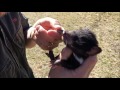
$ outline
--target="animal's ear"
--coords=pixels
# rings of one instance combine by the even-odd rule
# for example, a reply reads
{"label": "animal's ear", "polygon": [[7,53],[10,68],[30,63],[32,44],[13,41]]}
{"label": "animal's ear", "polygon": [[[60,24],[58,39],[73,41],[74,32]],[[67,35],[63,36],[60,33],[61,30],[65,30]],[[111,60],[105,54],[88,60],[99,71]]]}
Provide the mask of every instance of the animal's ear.
{"label": "animal's ear", "polygon": [[92,56],[97,54],[101,52],[103,50],[99,47],[96,46],[94,47],[88,52],[86,53],[91,56]]}

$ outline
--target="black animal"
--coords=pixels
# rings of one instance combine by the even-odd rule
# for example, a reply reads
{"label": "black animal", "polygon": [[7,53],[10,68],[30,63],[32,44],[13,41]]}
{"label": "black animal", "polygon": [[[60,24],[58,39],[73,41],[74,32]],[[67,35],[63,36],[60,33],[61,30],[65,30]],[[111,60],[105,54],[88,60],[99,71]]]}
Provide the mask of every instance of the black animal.
{"label": "black animal", "polygon": [[[85,30],[80,30],[68,31],[70,32],[66,31],[63,34],[63,40],[66,46],[72,50],[73,51],[72,55],[67,59],[69,60],[60,60],[59,64],[60,64],[64,67],[68,69],[75,69],[81,65],[89,56],[92,56],[97,54],[101,52],[102,51],[100,47],[98,46],[98,42],[94,33],[88,29],[83,29]],[[58,57],[57,55],[56,59]],[[50,53],[52,53],[51,51]]]}

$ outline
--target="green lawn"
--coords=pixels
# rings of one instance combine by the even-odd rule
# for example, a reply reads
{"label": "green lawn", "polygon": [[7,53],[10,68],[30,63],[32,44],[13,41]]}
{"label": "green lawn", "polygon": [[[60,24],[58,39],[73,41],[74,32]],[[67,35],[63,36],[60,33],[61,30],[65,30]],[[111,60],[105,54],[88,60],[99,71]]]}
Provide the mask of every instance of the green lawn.
{"label": "green lawn", "polygon": [[[120,78],[120,13],[118,12],[22,12],[26,15],[25,16],[29,18],[29,21],[31,25],[35,23],[38,19],[45,17],[51,17],[59,20],[61,24],[65,29],[66,30],[76,30],[82,28],[90,28],[97,36],[97,38],[99,42],[99,44],[102,49],[103,50],[101,54],[98,55],[98,61],[95,67],[91,73],[90,76],[90,78]],[[35,77],[40,78],[47,78],[48,73],[50,68],[49,59],[44,53],[46,53],[40,47],[36,46],[35,47],[31,49],[27,49],[27,57],[30,65],[33,70]],[[60,43],[59,47],[55,48],[54,51],[55,55],[59,53],[62,49],[64,47],[64,43]]]}

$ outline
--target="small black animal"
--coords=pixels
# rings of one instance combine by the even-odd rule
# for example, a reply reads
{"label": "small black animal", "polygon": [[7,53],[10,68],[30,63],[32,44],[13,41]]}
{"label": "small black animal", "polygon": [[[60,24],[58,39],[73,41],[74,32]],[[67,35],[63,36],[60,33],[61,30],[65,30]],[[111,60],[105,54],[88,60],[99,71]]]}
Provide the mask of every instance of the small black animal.
{"label": "small black animal", "polygon": [[90,56],[96,55],[97,54],[101,52],[103,50],[98,46],[98,42],[94,33],[88,29],[83,29],[85,30],[81,29],[83,30],[66,31],[63,34],[63,40],[66,46],[72,50],[73,51],[72,55],[67,59],[69,60],[60,60],[59,64],[60,64],[64,67],[68,69],[75,69],[81,65],[84,61],[85,60]]}

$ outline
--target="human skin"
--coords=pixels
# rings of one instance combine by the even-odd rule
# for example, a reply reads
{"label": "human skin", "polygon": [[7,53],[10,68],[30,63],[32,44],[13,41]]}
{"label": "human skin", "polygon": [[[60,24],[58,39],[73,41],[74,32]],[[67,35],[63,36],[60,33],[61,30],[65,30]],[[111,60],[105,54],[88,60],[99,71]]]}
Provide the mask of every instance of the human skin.
{"label": "human skin", "polygon": [[[62,66],[53,64],[53,63],[52,61],[52,66],[49,73],[49,78],[88,78],[92,70],[96,64],[97,62],[97,56],[95,55],[96,56],[91,56],[87,58],[83,64],[76,69],[74,70],[70,70],[63,67]],[[63,60],[61,59],[67,59],[72,53],[72,52],[69,48],[65,47],[60,54],[60,55],[59,59]]]}
{"label": "human skin", "polygon": [[40,19],[26,32],[28,32],[27,37],[28,38],[30,38],[34,41],[36,42],[34,44],[34,42],[31,44],[29,45],[32,45],[28,47],[30,47],[35,45],[36,44],[37,44],[44,50],[51,50],[58,46],[58,45],[62,40],[62,35],[58,33],[58,30],[64,29],[57,20],[49,17],[44,18]]}

